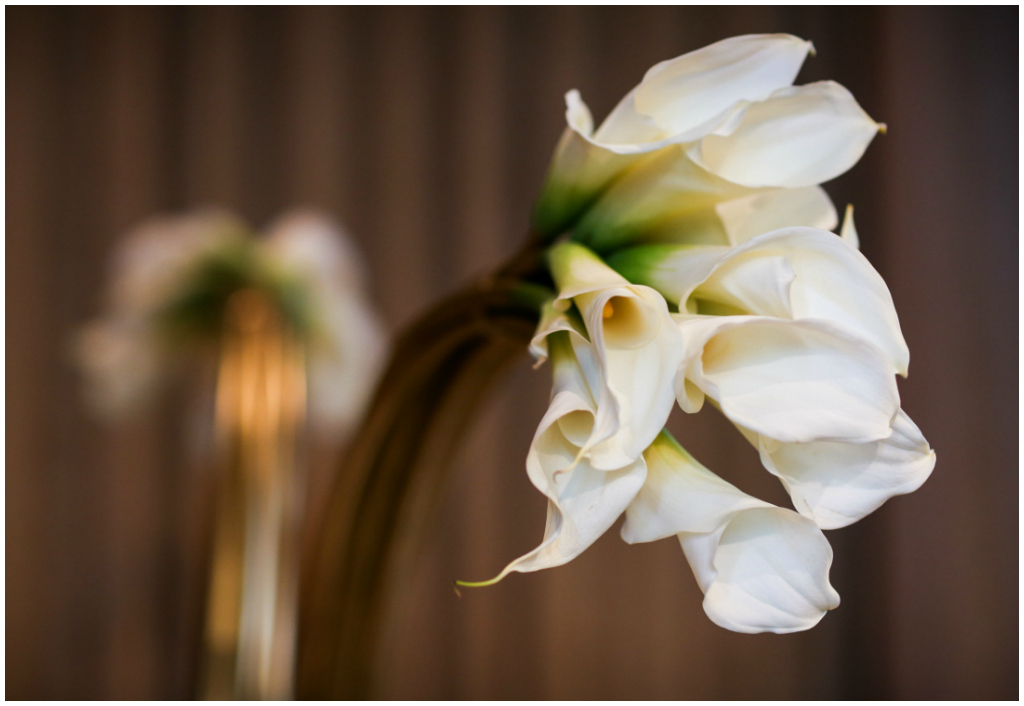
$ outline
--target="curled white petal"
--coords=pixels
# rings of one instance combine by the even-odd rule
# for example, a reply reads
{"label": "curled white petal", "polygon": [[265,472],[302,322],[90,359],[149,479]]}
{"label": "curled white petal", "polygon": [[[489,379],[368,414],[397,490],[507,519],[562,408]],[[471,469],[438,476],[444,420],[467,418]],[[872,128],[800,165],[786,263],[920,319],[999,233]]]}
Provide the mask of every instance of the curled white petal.
{"label": "curled white petal", "polygon": [[[778,316],[787,311],[793,319],[813,318],[831,321],[867,339],[884,351],[895,372],[905,376],[909,365],[909,351],[903,337],[891,295],[883,279],[860,252],[848,242],[832,233],[814,228],[795,227],[781,229],[758,236],[734,248],[710,246],[667,248],[636,248],[620,256],[632,279],[650,284],[683,311],[705,311],[709,305],[728,308],[733,313]],[[767,272],[766,268],[789,269],[793,273],[788,287],[778,287],[769,277],[751,278],[755,271]]]}
{"label": "curled white petal", "polygon": [[827,580],[833,553],[818,526],[792,511],[775,507],[747,495],[704,468],[665,434],[659,437],[643,455],[647,463],[647,477],[642,488],[628,508],[621,536],[629,543],[647,542],[676,534],[705,598],[704,610],[716,624],[736,632],[790,632],[812,628],[828,611],[838,606],[840,598]]}
{"label": "curled white petal", "polygon": [[[677,315],[688,350],[680,374],[716,402],[732,422],[780,441],[802,443],[824,439],[860,442],[886,438],[899,407],[899,397],[892,372],[881,352],[872,344],[824,320],[807,319],[794,321],[767,317],[735,316],[712,317]],[[689,403],[690,399],[679,399],[681,405]]]}
{"label": "curled white petal", "polygon": [[788,35],[749,35],[731,38],[652,67],[640,85],[628,94],[595,132],[591,113],[576,90],[566,93],[566,128],[556,149],[547,180],[535,210],[534,224],[543,234],[554,235],[568,227],[576,216],[591,204],[610,183],[646,155],[670,145],[684,143],[704,137],[726,120],[737,102],[764,99],[777,89],[791,85],[810,47],[810,43]]}
{"label": "curled white petal", "polygon": [[822,183],[842,174],[858,161],[881,126],[866,114],[846,88],[830,80],[796,87],[781,88],[768,99],[748,105],[731,120],[690,148],[689,155],[696,162],[710,171],[735,183],[751,187],[806,187]]}
{"label": "curled white petal", "polygon": [[636,495],[646,476],[646,466],[642,455],[625,467],[609,471],[595,469],[586,457],[581,455],[582,447],[591,436],[595,425],[597,404],[590,390],[587,375],[574,355],[568,331],[557,331],[548,340],[554,371],[553,397],[550,405],[536,432],[527,457],[527,471],[532,483],[549,498],[548,515],[544,538],[537,548],[512,562],[491,582],[499,580],[510,572],[530,572],[563,564],[576,557],[607,531]]}
{"label": "curled white petal", "polygon": [[789,444],[762,437],[756,442],[764,466],[783,481],[798,512],[814,521],[824,529],[834,529],[850,525],[874,511],[891,497],[912,492],[919,488],[930,475],[935,465],[935,454],[919,429],[901,409],[894,420],[891,436],[878,441],[857,444],[821,441],[804,444]]}
{"label": "curled white petal", "polygon": [[761,191],[730,201],[724,201],[716,205],[716,210],[731,243],[735,245],[743,243],[756,236],[785,227],[804,226],[828,230],[834,229],[839,222],[835,208],[826,192],[817,185],[803,188],[790,189],[784,188]]}
{"label": "curled white petal", "polygon": [[[550,256],[552,272],[559,289],[559,296],[554,305],[555,310],[575,305],[586,329],[586,346],[579,336],[572,339],[580,358],[595,354],[600,372],[599,391],[597,397],[600,434],[596,432],[584,450],[593,466],[607,470],[620,468],[636,460],[664,426],[674,400],[673,383],[684,351],[680,332],[671,319],[664,299],[651,288],[632,285],[587,249],[577,244],[565,243],[553,249]],[[604,426],[605,409],[615,411],[614,425]]]}
{"label": "curled white petal", "polygon": [[[702,126],[707,126],[740,100],[757,101],[766,99],[777,89],[791,85],[811,47],[811,43],[790,35],[777,34],[773,35],[746,35],[726,39],[674,59],[657,64],[649,70],[635,92],[635,109],[648,117],[667,134],[688,139],[700,136]],[[607,140],[617,136],[617,109],[598,133],[598,137]]]}

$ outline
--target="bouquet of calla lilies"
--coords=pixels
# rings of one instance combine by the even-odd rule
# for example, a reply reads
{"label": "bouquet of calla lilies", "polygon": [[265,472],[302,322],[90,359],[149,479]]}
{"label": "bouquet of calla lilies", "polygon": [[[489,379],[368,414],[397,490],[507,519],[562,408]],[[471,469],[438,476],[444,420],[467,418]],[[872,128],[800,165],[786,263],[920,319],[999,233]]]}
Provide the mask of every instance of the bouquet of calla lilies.
{"label": "bouquet of calla lilies", "polygon": [[[838,215],[820,184],[849,170],[883,126],[870,118],[845,88],[831,81],[791,85],[812,45],[788,34],[734,37],[654,66],[597,129],[578,92],[567,93],[567,123],[533,218],[557,295],[545,304],[530,350],[539,363],[551,362],[553,395],[526,457],[528,478],[548,499],[548,517],[542,544],[506,567],[498,577],[562,565],[579,555],[625,514],[621,535],[630,544],[676,536],[705,596],[704,609],[717,625],[739,632],[791,632],[810,628],[840,601],[828,578],[833,553],[822,531],[847,526],[877,509],[890,497],[917,489],[934,469],[935,453],[902,408],[894,376],[907,374],[909,355],[887,285],[860,251],[850,208],[838,236]],[[795,512],[750,497],[702,466],[663,429],[674,404],[694,414],[707,402],[717,408],[758,451],[765,469],[779,478],[792,499]]]}

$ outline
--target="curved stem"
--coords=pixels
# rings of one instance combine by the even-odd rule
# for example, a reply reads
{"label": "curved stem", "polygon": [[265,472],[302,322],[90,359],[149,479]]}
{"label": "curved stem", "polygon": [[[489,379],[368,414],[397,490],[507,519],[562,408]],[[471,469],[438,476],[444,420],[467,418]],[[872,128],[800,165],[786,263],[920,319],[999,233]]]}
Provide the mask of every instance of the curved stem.
{"label": "curved stem", "polygon": [[391,586],[401,585],[438,497],[454,452],[496,376],[521,355],[534,331],[543,299],[551,294],[546,288],[539,244],[533,239],[496,273],[436,306],[401,335],[364,423],[334,484],[314,556],[305,571],[301,606],[296,681],[297,698],[366,698],[370,693],[378,638]]}

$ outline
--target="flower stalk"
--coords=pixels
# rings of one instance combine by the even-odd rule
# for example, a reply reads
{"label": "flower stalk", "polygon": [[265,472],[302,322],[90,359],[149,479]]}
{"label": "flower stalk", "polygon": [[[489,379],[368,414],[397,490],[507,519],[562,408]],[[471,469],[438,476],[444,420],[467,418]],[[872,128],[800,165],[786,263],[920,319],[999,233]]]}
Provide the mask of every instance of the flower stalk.
{"label": "flower stalk", "polygon": [[299,698],[348,699],[369,697],[374,679],[374,664],[386,606],[416,555],[422,533],[441,494],[456,449],[495,379],[522,355],[538,323],[542,303],[553,296],[546,283],[540,244],[531,237],[524,248],[498,271],[437,305],[398,336],[390,361],[329,498],[317,544],[303,576],[295,695]]}

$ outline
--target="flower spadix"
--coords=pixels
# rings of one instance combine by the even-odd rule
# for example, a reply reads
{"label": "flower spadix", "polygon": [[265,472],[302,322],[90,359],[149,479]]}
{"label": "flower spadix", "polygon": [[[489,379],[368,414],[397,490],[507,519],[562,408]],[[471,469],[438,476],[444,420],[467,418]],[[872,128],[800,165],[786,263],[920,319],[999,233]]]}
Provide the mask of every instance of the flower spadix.
{"label": "flower spadix", "polygon": [[[621,468],[635,461],[663,427],[671,410],[674,398],[672,383],[684,352],[681,333],[672,321],[664,298],[651,288],[630,283],[585,247],[567,241],[554,247],[549,256],[551,272],[558,288],[558,296],[552,305],[555,311],[574,310],[583,329],[578,332],[593,350],[580,359],[593,357],[597,365],[596,399],[599,409],[600,423],[583,449],[595,467],[609,470]],[[564,328],[564,322],[553,322],[552,330]],[[543,337],[547,332],[542,328],[538,335]]]}
{"label": "flower spadix", "polygon": [[818,623],[827,611],[839,606],[839,596],[827,580],[833,552],[820,530],[813,522],[790,510],[779,508],[747,495],[703,467],[666,433],[662,433],[643,454],[648,472],[642,488],[627,509],[621,536],[629,543],[647,542],[676,535],[704,595],[704,610],[714,623],[731,630],[745,633],[768,632],[784,633],[808,629]]}
{"label": "flower spadix", "polygon": [[[792,82],[812,45],[788,34],[742,36],[730,38],[650,68],[640,85],[631,91],[596,130],[589,111],[576,90],[567,93],[567,126],[558,147],[534,217],[535,228],[548,238],[564,232],[619,179],[652,168],[652,176],[638,179],[671,184],[674,162],[687,160],[711,178],[718,177],[737,187],[731,198],[753,195],[746,189],[811,187],[841,174],[857,161],[880,126],[868,117],[845,88],[829,82],[793,87]],[[596,234],[593,221],[583,239],[596,244],[609,235]],[[623,203],[622,194],[609,194],[612,203]],[[667,215],[679,217],[671,208]]]}

